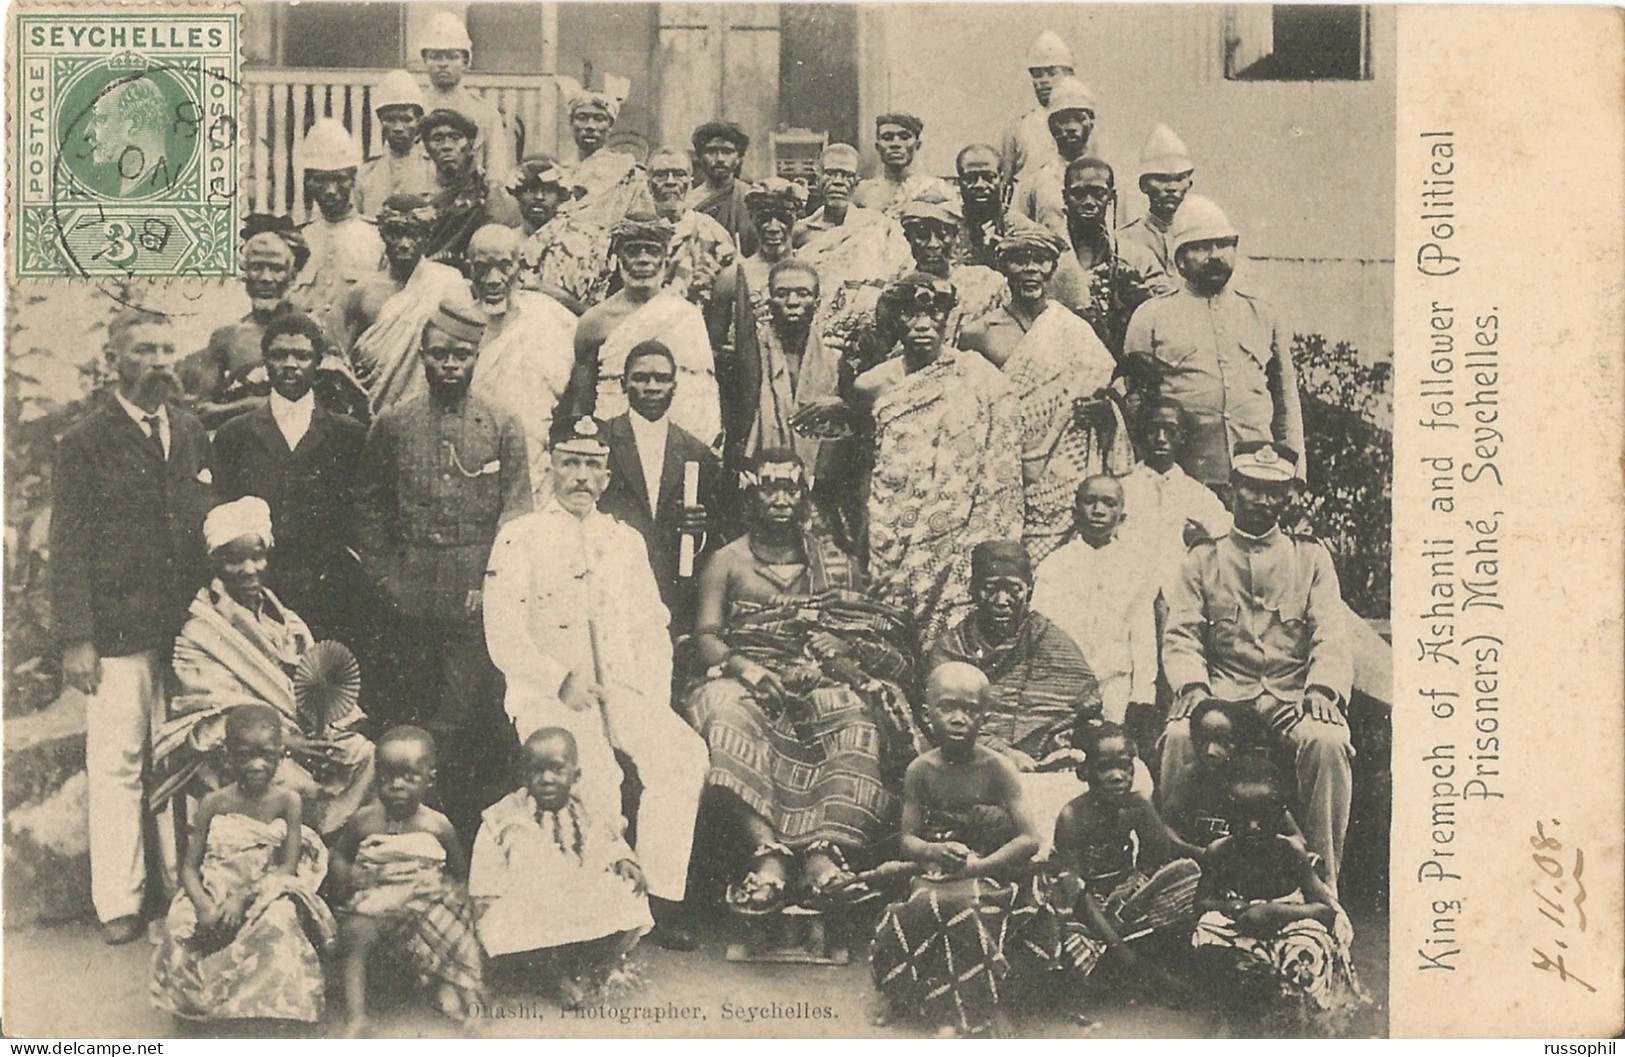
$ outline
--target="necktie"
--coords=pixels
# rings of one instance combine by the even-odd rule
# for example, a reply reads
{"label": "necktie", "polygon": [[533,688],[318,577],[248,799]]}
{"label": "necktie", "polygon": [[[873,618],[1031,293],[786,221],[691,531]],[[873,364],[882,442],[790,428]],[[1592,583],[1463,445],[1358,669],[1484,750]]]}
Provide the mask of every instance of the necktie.
{"label": "necktie", "polygon": [[150,439],[162,458],[164,456],[164,452],[160,427],[160,419],[156,414],[144,416],[143,421]]}

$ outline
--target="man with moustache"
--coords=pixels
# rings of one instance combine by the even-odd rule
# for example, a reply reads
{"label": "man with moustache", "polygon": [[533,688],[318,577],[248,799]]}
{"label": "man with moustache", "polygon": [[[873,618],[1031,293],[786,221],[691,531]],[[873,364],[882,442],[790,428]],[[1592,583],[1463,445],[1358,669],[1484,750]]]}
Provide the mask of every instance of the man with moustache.
{"label": "man with moustache", "polygon": [[1045,29],[1033,42],[1028,51],[1025,64],[1037,103],[1014,120],[1005,133],[1001,157],[1000,170],[1006,183],[1013,183],[1024,170],[1035,169],[1058,157],[1047,119],[1052,90],[1059,81],[1074,74],[1075,64],[1071,50],[1057,34]]}
{"label": "man with moustache", "polygon": [[353,511],[349,496],[366,431],[356,420],[319,407],[314,390],[317,370],[326,352],[326,338],[313,320],[299,312],[287,312],[272,319],[262,338],[263,356],[272,389],[268,402],[229,421],[217,433],[214,440],[216,498],[223,503],[254,495],[268,503],[275,530],[276,555],[266,579],[280,600],[307,621],[318,639],[334,639],[356,646],[352,630],[362,617],[354,605],[361,578],[349,550],[355,543]]}
{"label": "man with moustache", "polygon": [[356,209],[364,217],[374,217],[391,195],[427,193],[434,185],[434,166],[418,142],[419,123],[425,112],[422,95],[412,75],[404,69],[390,71],[372,90],[371,100],[379,134],[385,148],[382,154],[365,162],[358,171],[355,194]]}
{"label": "man with moustache", "polygon": [[483,638],[481,601],[486,562],[500,526],[532,506],[524,435],[512,416],[470,392],[486,323],[483,313],[470,304],[466,287],[440,305],[421,332],[419,354],[428,392],[379,414],[368,433],[357,473],[357,508],[362,566],[382,598],[396,653],[395,684],[378,710],[386,724],[410,723],[428,728],[439,745],[439,783],[445,811],[465,840],[472,840],[482,809],[504,793],[509,783],[504,771],[515,742],[496,702],[501,690]]}
{"label": "man with moustache", "polygon": [[1067,236],[1067,218],[1063,192],[1066,167],[1072,161],[1087,154],[1096,119],[1096,103],[1090,90],[1075,77],[1065,77],[1051,91],[1047,113],[1048,126],[1056,149],[1056,157],[1038,166],[1025,170],[1015,188],[1012,210],[1046,227],[1063,238]]}
{"label": "man with moustache", "polygon": [[1022,539],[1034,562],[1040,562],[1059,545],[1072,526],[1073,495],[1085,477],[1108,470],[1127,471],[1134,455],[1125,428],[1115,414],[1115,404],[1102,392],[1112,381],[1114,361],[1086,323],[1046,296],[1046,288],[1064,245],[1048,230],[1018,218],[998,243],[997,258],[1009,284],[1009,303],[965,329],[961,347],[979,352],[1005,373],[1017,399],[1021,445],[1025,527]]}
{"label": "man with moustache", "polygon": [[86,696],[85,748],[92,900],[107,943],[123,944],[145,935],[140,917],[147,863],[143,839],[143,765],[152,717],[163,714],[164,668],[190,598],[209,578],[201,525],[210,506],[211,451],[204,425],[173,402],[180,396],[173,331],[166,316],[131,308],[109,322],[107,352],[117,383],[110,399],[61,436],[55,456],[50,530],[52,604],[65,684]]}
{"label": "man with moustache", "polygon": [[734,239],[739,255],[747,257],[758,252],[757,239],[744,198],[747,187],[740,179],[744,154],[750,145],[750,137],[738,124],[730,121],[714,120],[697,127],[690,139],[705,182],[690,192],[687,200],[689,207],[714,218]]}
{"label": "man with moustache", "polygon": [[1066,166],[1064,191],[1069,242],[1049,286],[1053,297],[1090,324],[1115,359],[1121,359],[1126,328],[1135,310],[1151,297],[1170,288],[1155,259],[1138,245],[1114,238],[1110,226],[1115,198],[1114,173],[1108,164],[1094,157],[1077,158]]}
{"label": "man with moustache", "polygon": [[561,215],[561,207],[570,200],[567,173],[549,154],[533,154],[522,160],[507,188],[517,202],[522,221],[519,231],[523,244],[521,249],[526,287],[548,294],[577,316],[607,297],[613,273],[608,230],[578,217]]}
{"label": "man with moustache", "polygon": [[[1295,367],[1274,311],[1267,303],[1234,288],[1232,281],[1239,235],[1219,206],[1202,195],[1187,195],[1169,231],[1176,266],[1184,285],[1178,292],[1146,301],[1132,316],[1125,339],[1124,361],[1146,385],[1155,385],[1157,394],[1176,401],[1185,409],[1188,434],[1180,464],[1190,476],[1221,493],[1230,480],[1230,452],[1242,441],[1273,440],[1301,453],[1304,434]],[[1304,478],[1303,463],[1293,460],[1297,477]]]}
{"label": "man with moustache", "polygon": [[993,147],[983,144],[972,144],[962,149],[955,158],[962,218],[950,251],[951,260],[956,264],[976,264],[992,268],[997,267],[994,249],[1006,226],[1004,192],[1007,185],[999,167],[1001,159]]}
{"label": "man with moustache", "polygon": [[357,213],[354,200],[357,171],[362,159],[359,145],[343,125],[333,118],[319,118],[305,135],[299,157],[303,167],[304,193],[318,207],[318,216],[299,228],[311,255],[293,281],[290,301],[318,321],[333,346],[344,347],[343,304],[354,285],[382,271],[383,246],[374,224]]}
{"label": "man with moustache", "polygon": [[630,350],[648,339],[658,339],[673,353],[680,385],[671,412],[671,420],[705,443],[720,444],[722,425],[716,371],[705,320],[699,308],[663,286],[673,229],[669,221],[651,214],[634,214],[621,220],[610,233],[622,288],[580,317],[575,336],[575,360],[566,403],[575,419],[591,413],[610,418],[626,409],[622,380]]}
{"label": "man with moustache", "polygon": [[[624,380],[628,411],[605,422],[604,440],[609,450],[610,479],[597,507],[637,530],[648,545],[650,563],[662,598],[670,614],[673,639],[686,635],[693,625],[697,569],[705,556],[722,544],[723,468],[715,453],[681,427],[670,422],[668,415],[678,386],[675,362],[668,348],[655,339],[636,345],[628,355]],[[686,534],[694,540],[695,562],[686,576],[681,573],[681,539]],[[696,466],[697,502],[690,507],[683,498],[688,464]]]}
{"label": "man with moustache", "polygon": [[689,206],[687,200],[692,181],[692,163],[687,153],[672,147],[659,147],[649,155],[648,181],[656,215],[672,223],[674,229],[665,286],[702,308],[709,305],[717,278],[735,263],[737,255],[733,236],[712,217]]}
{"label": "man with moustache", "polygon": [[1336,892],[1352,795],[1352,748],[1346,714],[1353,677],[1353,659],[1336,570],[1323,544],[1284,533],[1279,524],[1300,471],[1297,452],[1275,441],[1256,439],[1237,443],[1230,463],[1232,530],[1217,540],[1199,541],[1187,552],[1179,575],[1166,590],[1168,613],[1163,639],[1163,667],[1175,695],[1164,734],[1160,788],[1165,797],[1179,798],[1179,784],[1189,777],[1194,756],[1189,718],[1197,703],[1209,698],[1248,702],[1281,749],[1292,757],[1299,805],[1294,809],[1310,852],[1318,856],[1328,885]]}
{"label": "man with moustache", "polygon": [[567,387],[573,363],[573,342],[577,321],[567,308],[544,294],[521,288],[519,281],[522,270],[519,235],[514,229],[495,224],[480,228],[470,240],[468,250],[469,285],[477,313],[485,321],[472,393],[491,405],[509,411],[524,433],[534,501],[537,505],[545,498],[548,439],[554,412]]}
{"label": "man with moustache", "polygon": [[1166,125],[1158,124],[1153,129],[1141,151],[1139,187],[1147,199],[1147,214],[1118,228],[1119,241],[1136,245],[1150,253],[1157,261],[1163,273],[1170,278],[1168,289],[1178,288],[1171,278],[1177,274],[1168,237],[1172,218],[1192,186],[1194,164],[1183,141]]}
{"label": "man with moustache", "polygon": [[816,268],[823,289],[833,292],[849,281],[880,281],[896,274],[910,261],[909,247],[897,222],[878,211],[851,204],[851,196],[859,181],[859,156],[856,148],[840,143],[828,145],[820,155],[818,179],[823,205],[796,225],[793,241],[796,256]]}
{"label": "man with moustache", "polygon": [[474,121],[456,110],[438,109],[426,116],[420,126],[423,143],[436,168],[436,185],[431,197],[437,213],[437,223],[424,248],[425,255],[464,270],[466,245],[475,230],[491,222],[518,228],[522,220],[517,205],[502,185],[477,166],[476,145],[479,128]]}
{"label": "man with moustache", "polygon": [[619,750],[634,765],[642,791],[637,803],[635,847],[648,884],[656,927],[651,939],[671,949],[693,949],[696,940],[681,921],[695,817],[706,774],[706,745],[670,706],[672,654],[668,614],[652,572],[646,540],[637,531],[596,509],[611,475],[605,425],[587,416],[557,423],[550,458],[551,490],[542,508],[508,522],[494,542],[486,575],[485,633],[491,657],[506,679],[505,709],[521,741],[543,727],[562,727],[576,736],[579,752],[579,794],[589,813],[625,830]]}
{"label": "man with moustache", "polygon": [[250,302],[250,312],[239,321],[214,329],[205,348],[181,361],[178,373],[186,392],[194,401],[194,411],[207,427],[216,428],[234,416],[259,404],[266,391],[255,369],[261,366],[261,339],[266,325],[275,315],[289,308],[287,297],[294,277],[308,255],[302,239],[294,234],[291,222],[282,217],[277,230],[262,230],[246,237],[241,252],[242,282]]}

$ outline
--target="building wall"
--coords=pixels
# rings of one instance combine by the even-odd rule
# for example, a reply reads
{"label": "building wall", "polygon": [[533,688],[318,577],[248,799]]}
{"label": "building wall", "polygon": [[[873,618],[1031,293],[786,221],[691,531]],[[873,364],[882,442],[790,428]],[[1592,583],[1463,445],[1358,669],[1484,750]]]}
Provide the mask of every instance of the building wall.
{"label": "building wall", "polygon": [[[1395,81],[1395,21],[1392,8],[1371,8],[1371,80],[1354,82],[1249,82],[1224,80],[1224,6],[910,4],[867,7],[861,23],[863,136],[870,137],[874,115],[889,109],[912,110],[926,122],[920,162],[932,173],[949,174],[957,148],[977,140],[997,144],[1005,125],[1023,110],[1036,105],[1024,66],[1025,49],[1042,29],[1054,29],[1071,45],[1080,77],[1098,99],[1096,150],[1117,170],[1123,219],[1143,213],[1144,199],[1137,189],[1139,149],[1154,123],[1165,122],[1186,142],[1196,163],[1195,188],[1220,202],[1240,231],[1243,262],[1236,281],[1277,303],[1289,325],[1353,343],[1368,357],[1392,355]],[[859,144],[873,166],[872,143]]]}

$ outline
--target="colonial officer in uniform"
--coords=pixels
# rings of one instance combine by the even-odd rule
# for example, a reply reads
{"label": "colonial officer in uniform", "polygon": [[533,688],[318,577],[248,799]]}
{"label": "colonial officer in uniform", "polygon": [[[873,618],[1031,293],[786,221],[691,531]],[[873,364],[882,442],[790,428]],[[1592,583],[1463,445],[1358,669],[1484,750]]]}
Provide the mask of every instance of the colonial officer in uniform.
{"label": "colonial officer in uniform", "polygon": [[1170,798],[1193,757],[1188,716],[1205,697],[1251,701],[1282,748],[1291,752],[1297,780],[1299,819],[1311,852],[1319,856],[1334,891],[1349,817],[1353,750],[1345,714],[1354,670],[1337,575],[1329,552],[1318,542],[1284,533],[1279,523],[1290,497],[1299,457],[1292,449],[1272,441],[1247,441],[1235,446],[1231,478],[1233,529],[1222,538],[1197,542],[1186,555],[1181,572],[1168,590],[1168,619],[1163,641],[1163,667],[1176,695],[1164,737],[1160,790]]}
{"label": "colonial officer in uniform", "polygon": [[1183,405],[1189,422],[1188,443],[1179,460],[1188,475],[1218,491],[1230,479],[1229,453],[1242,441],[1272,440],[1302,453],[1304,433],[1295,367],[1274,309],[1265,301],[1236,290],[1232,282],[1239,235],[1219,206],[1205,196],[1189,194],[1175,213],[1168,239],[1183,288],[1143,303],[1131,317],[1124,342],[1124,365],[1155,386],[1160,394]]}
{"label": "colonial officer in uniform", "polygon": [[483,808],[507,791],[509,784],[500,763],[515,745],[499,706],[501,693],[482,633],[482,587],[487,559],[501,524],[532,507],[524,434],[511,415],[471,395],[470,389],[485,323],[464,290],[444,300],[422,332],[419,353],[430,392],[387,409],[372,425],[361,454],[357,503],[363,564],[380,591],[396,631],[398,673],[402,680],[387,720],[427,726],[439,743],[439,787],[448,817],[471,842]]}
{"label": "colonial officer in uniform", "polygon": [[615,751],[631,759],[643,790],[637,807],[636,848],[658,925],[652,938],[663,946],[692,950],[694,937],[679,923],[695,819],[708,768],[707,746],[670,706],[672,658],[667,612],[651,569],[648,545],[638,531],[596,509],[611,476],[607,428],[595,418],[555,419],[550,457],[552,492],[537,511],[509,522],[495,541],[487,574],[485,628],[491,656],[506,678],[505,708],[521,740],[543,727],[565,727],[576,736],[581,774],[578,791],[592,818],[621,819],[623,773]]}

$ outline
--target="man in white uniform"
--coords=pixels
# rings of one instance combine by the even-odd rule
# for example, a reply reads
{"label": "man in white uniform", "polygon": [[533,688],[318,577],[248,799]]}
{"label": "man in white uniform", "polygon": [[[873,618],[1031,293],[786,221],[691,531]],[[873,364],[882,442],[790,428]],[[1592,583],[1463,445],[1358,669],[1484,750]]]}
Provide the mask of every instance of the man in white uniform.
{"label": "man in white uniform", "polygon": [[484,614],[488,649],[507,682],[505,706],[522,741],[540,727],[561,726],[574,734],[579,748],[580,795],[592,816],[608,819],[620,818],[622,773],[613,753],[618,749],[634,762],[642,789],[637,816],[636,850],[647,879],[657,924],[652,939],[673,949],[692,949],[694,937],[676,921],[684,894],[696,812],[709,765],[707,745],[670,707],[672,654],[668,632],[669,615],[660,597],[644,541],[637,531],[596,510],[610,475],[603,425],[590,417],[557,423],[551,452],[552,492],[542,508],[509,522],[494,543],[486,576]]}

